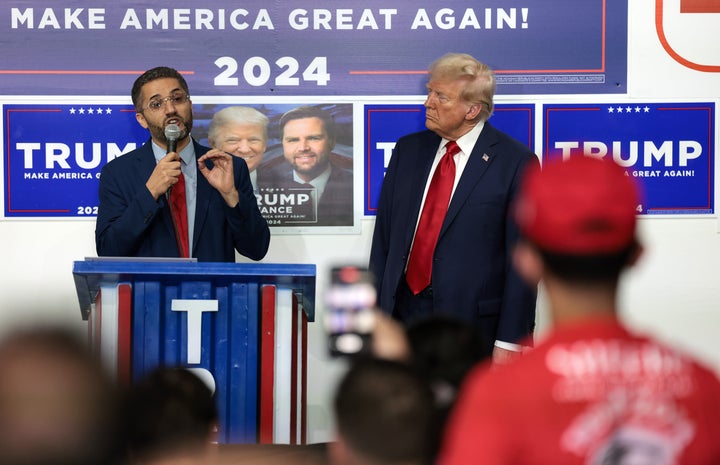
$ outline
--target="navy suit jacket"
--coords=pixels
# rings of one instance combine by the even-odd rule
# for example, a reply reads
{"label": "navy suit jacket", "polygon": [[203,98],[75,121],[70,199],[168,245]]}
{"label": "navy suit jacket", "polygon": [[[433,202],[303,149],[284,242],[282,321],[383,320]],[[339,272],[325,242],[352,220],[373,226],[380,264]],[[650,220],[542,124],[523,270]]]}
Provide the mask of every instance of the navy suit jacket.
{"label": "navy suit jacket", "polygon": [[[465,167],[448,209],[435,250],[432,270],[433,312],[440,314],[448,314],[474,324],[485,339],[516,343],[532,333],[535,319],[536,287],[527,285],[514,270],[511,261],[512,250],[520,233],[509,215],[522,173],[529,164],[538,164],[538,159],[527,147],[494,128],[486,122]],[[386,312],[393,313],[397,285],[403,279],[426,182],[441,139],[437,134],[428,130],[402,137],[397,142],[384,179],[378,206],[369,267],[376,280],[379,306]]]}
{"label": "navy suit jacket", "polygon": [[[141,147],[113,160],[102,168],[99,186],[99,206],[95,232],[97,256],[164,257],[178,257],[179,253],[167,200],[163,196],[156,201],[145,185],[156,165],[150,140]],[[201,261],[214,261],[235,262],[235,249],[241,254],[254,260],[261,260],[268,250],[270,238],[269,226],[259,211],[245,162],[240,157],[232,157],[235,183],[240,199],[236,207],[230,208],[217,190],[212,187],[202,174],[198,171],[194,233],[191,255]],[[196,159],[211,149],[200,145],[193,140]]]}

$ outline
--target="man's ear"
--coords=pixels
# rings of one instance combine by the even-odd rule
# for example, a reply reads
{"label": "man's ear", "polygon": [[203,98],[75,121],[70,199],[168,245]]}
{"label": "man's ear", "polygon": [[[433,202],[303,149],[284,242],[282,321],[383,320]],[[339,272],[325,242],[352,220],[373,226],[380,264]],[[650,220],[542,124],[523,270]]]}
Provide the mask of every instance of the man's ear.
{"label": "man's ear", "polygon": [[520,241],[515,247],[513,254],[513,263],[520,276],[527,282],[532,285],[537,285],[542,277],[544,270],[543,262],[539,253],[535,247],[525,241]]}
{"label": "man's ear", "polygon": [[465,118],[468,120],[475,120],[479,115],[482,109],[482,104],[472,104],[469,108],[466,114]]}
{"label": "man's ear", "polygon": [[136,119],[137,121],[143,128],[148,129],[148,124],[144,116],[141,112],[136,112]]}

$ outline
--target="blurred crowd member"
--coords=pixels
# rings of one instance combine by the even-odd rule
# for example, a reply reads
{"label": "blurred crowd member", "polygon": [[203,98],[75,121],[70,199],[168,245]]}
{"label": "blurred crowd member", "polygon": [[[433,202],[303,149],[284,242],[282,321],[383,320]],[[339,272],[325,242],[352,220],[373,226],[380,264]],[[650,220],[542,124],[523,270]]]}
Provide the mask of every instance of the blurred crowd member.
{"label": "blurred crowd member", "polygon": [[409,349],[409,363],[428,384],[433,391],[437,416],[432,437],[436,441],[433,445],[433,456],[437,453],[447,417],[453,406],[460,387],[466,376],[475,366],[487,357],[482,351],[483,344],[474,326],[463,320],[446,315],[436,315],[415,322],[406,328],[406,338]]}
{"label": "blurred crowd member", "polygon": [[264,154],[267,148],[267,128],[269,121],[268,117],[254,108],[243,106],[230,106],[222,109],[214,114],[208,129],[208,139],[210,146],[239,157],[245,160],[255,192],[259,191],[260,187],[264,187],[268,184],[263,178],[262,170],[257,170],[263,160]]}
{"label": "blurred crowd member", "polygon": [[443,465],[467,464],[600,465],[640,464],[665,465],[707,465],[720,463],[720,383],[715,374],[687,356],[651,338],[630,332],[618,319],[617,294],[621,273],[638,259],[642,248],[636,236],[636,208],[640,201],[633,180],[615,163],[587,157],[574,157],[565,162],[547,162],[542,171],[534,170],[523,182],[515,214],[527,241],[518,246],[515,255],[518,270],[531,282],[544,281],[554,327],[542,343],[511,364],[490,370],[483,366],[469,375],[449,421],[439,463]]}
{"label": "blurred crowd member", "polygon": [[333,465],[424,465],[430,460],[434,415],[433,395],[425,381],[410,367],[402,362],[371,357],[356,358],[337,388],[334,401],[337,435],[336,440],[328,445],[329,462]]}
{"label": "blurred crowd member", "polygon": [[406,329],[398,322],[377,309],[374,313],[374,324],[371,339],[371,352],[374,357],[402,362],[409,362],[412,356],[411,348]]}
{"label": "blurred crowd member", "polygon": [[439,315],[420,320],[407,328],[407,337],[412,355],[411,360],[414,367],[428,379],[440,398],[450,402],[459,388],[465,376],[473,367],[484,359],[479,335],[469,323],[452,317]]}
{"label": "blurred crowd member", "polygon": [[158,367],[142,379],[128,388],[125,405],[126,423],[129,445],[128,450],[131,464],[150,463],[157,465],[165,463],[187,464],[204,463],[213,459],[216,451],[218,418],[213,392],[200,378],[187,369],[172,367]]}
{"label": "blurred crowd member", "polygon": [[114,385],[95,358],[89,354],[86,346],[66,330],[57,328],[34,328],[20,330],[5,337],[0,343],[0,465],[109,465],[121,462],[123,443],[118,412],[119,396]]}

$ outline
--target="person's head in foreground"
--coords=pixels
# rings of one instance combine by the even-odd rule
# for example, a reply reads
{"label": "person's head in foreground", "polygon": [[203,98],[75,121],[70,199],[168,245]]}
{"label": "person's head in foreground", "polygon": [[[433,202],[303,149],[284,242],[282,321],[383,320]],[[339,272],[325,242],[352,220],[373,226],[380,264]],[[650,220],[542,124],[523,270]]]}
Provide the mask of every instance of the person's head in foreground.
{"label": "person's head in foreground", "polygon": [[154,369],[128,389],[125,400],[129,445],[129,455],[132,463],[185,463],[204,459],[211,450],[216,437],[215,431],[217,426],[218,414],[212,390],[202,379],[188,369],[171,366],[161,366]]}
{"label": "person's head in foreground", "polygon": [[92,355],[82,340],[64,328],[38,327],[19,330],[3,337],[0,343],[0,463],[6,465],[76,465],[119,464],[123,445],[119,413],[119,395],[114,384],[96,357]]}
{"label": "person's head in foreground", "polygon": [[[537,281],[542,278],[549,292],[549,297],[555,323],[597,312],[614,313],[617,285],[621,272],[639,257],[641,248],[636,237],[636,207],[640,202],[636,185],[623,169],[611,161],[579,156],[565,161],[548,161],[542,169],[531,170],[524,179],[515,209],[516,220],[525,240],[515,250],[515,263],[522,275],[528,280]],[[580,292],[567,293],[570,288]],[[572,301],[563,297],[573,296]]]}
{"label": "person's head in foreground", "polygon": [[337,389],[334,402],[337,433],[336,441],[329,444],[329,457],[331,465],[388,465],[392,464],[421,465],[427,462],[430,456],[435,415],[433,394],[428,384],[408,365],[401,362],[376,358],[360,358],[355,361]]}
{"label": "person's head in foreground", "polygon": [[554,325],[533,349],[504,367],[473,370],[463,386],[444,435],[439,465],[556,465],[560,463],[570,465],[707,465],[720,463],[720,442],[716,441],[720,423],[720,384],[716,373],[675,348],[629,329],[617,315],[617,286],[622,270],[633,263],[640,251],[636,234],[636,206],[640,203],[634,182],[615,162],[577,156],[564,162],[547,162],[541,171],[530,172],[521,184],[516,213],[517,222],[527,241],[517,249],[516,258],[521,272],[527,279],[543,279]]}

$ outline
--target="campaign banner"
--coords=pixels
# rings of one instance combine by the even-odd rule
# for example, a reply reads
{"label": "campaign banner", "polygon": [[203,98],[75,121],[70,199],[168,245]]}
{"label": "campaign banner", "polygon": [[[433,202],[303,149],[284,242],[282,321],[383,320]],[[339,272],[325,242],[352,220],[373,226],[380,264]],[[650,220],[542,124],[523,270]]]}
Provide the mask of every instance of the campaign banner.
{"label": "campaign banner", "polygon": [[[353,103],[297,104],[193,104],[194,121],[192,134],[202,145],[211,146],[208,136],[208,131],[213,115],[224,108],[238,105],[253,108],[266,116],[268,120],[266,149],[261,155],[253,176],[255,193],[260,211],[275,233],[323,232],[323,228],[331,227],[333,232],[357,232],[359,224],[355,216],[354,199]],[[296,147],[284,137],[280,124],[281,117],[286,113],[301,108],[312,109],[313,114],[317,114],[332,121],[332,126],[323,125],[327,140]],[[302,169],[295,157],[307,155],[328,168],[324,181],[307,183],[301,181],[298,174]],[[311,141],[319,135],[302,125],[299,132],[292,133],[292,139]]]}
{"label": "campaign banner", "polygon": [[97,216],[98,204],[98,186],[101,168],[109,161],[142,145],[149,137],[149,133],[135,121],[135,109],[130,105],[96,104],[6,104],[2,106],[4,121],[3,130],[4,216],[8,218],[29,218],[33,217],[56,218],[77,217],[84,218]]}
{"label": "campaign banner", "polygon": [[558,93],[625,93],[627,89],[627,0],[526,0],[518,2],[503,0],[445,0],[438,2],[411,0],[365,0],[362,4],[332,0],[249,0],[241,2],[180,0],[159,5],[99,0],[90,3],[80,0],[26,2],[10,0],[0,5],[0,42],[5,44],[0,72],[0,86],[6,95],[127,95],[135,77],[150,68],[161,65],[175,67],[187,76],[195,95],[423,95],[427,65],[449,51],[470,53],[493,68],[498,76],[498,93],[519,94]]}
{"label": "campaign banner", "polygon": [[[425,110],[422,104],[412,105],[364,105],[365,123],[365,186],[364,213],[367,217],[375,215],[384,176],[397,140],[402,136],[425,129]],[[495,127],[505,132],[534,150],[535,131],[534,126],[535,104],[496,104],[489,122]]]}
{"label": "campaign banner", "polygon": [[626,174],[637,180],[642,194],[642,202],[637,208],[638,214],[649,215],[688,214],[714,214],[715,104],[711,102],[689,103],[658,103],[621,102],[617,103],[563,104],[543,104],[544,136],[543,161],[554,159],[567,159],[574,156],[587,156],[612,159],[626,170]]}
{"label": "campaign banner", "polygon": [[[5,218],[92,217],[97,216],[99,178],[102,167],[111,160],[138,147],[150,138],[149,132],[137,123],[132,105],[83,104],[79,105],[34,105],[7,104],[3,106],[5,154],[3,158]],[[358,225],[354,214],[353,105],[348,103],[311,104],[306,106],[333,121],[332,128],[327,128],[329,139],[316,150],[311,147],[301,147],[302,152],[332,167],[322,184],[300,184],[293,178],[293,155],[284,148],[279,125],[280,117],[288,111],[307,105],[293,104],[246,104],[268,117],[266,150],[262,153],[253,177],[256,198],[261,212],[275,232],[322,231],[322,227],[332,227],[334,232],[354,232]],[[193,103],[193,137],[204,145],[209,146],[208,131],[213,114],[232,104],[211,104]],[[297,138],[316,137],[314,133],[297,133]]]}

